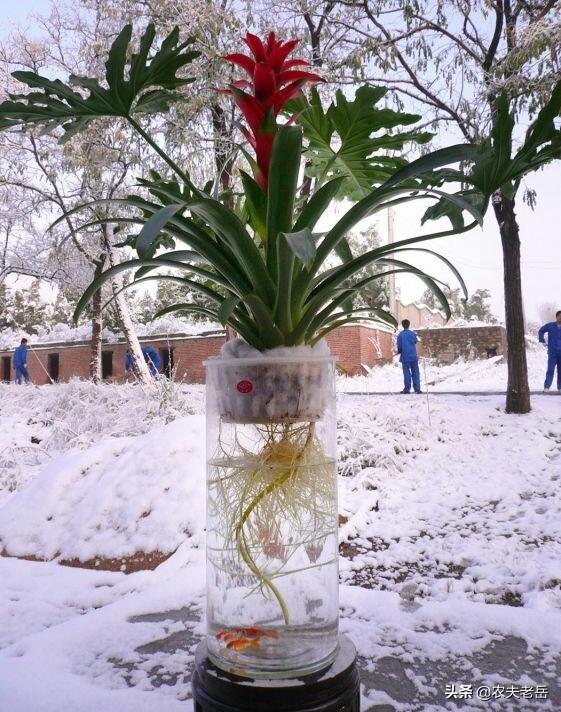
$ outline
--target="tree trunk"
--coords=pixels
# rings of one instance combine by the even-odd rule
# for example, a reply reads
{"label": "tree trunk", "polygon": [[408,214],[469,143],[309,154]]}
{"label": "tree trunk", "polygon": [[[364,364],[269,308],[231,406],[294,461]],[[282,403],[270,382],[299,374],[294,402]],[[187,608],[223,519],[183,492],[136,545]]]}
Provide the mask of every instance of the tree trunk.
{"label": "tree trunk", "polygon": [[[135,367],[135,375],[139,382],[144,385],[151,385],[153,381],[141,350],[140,344],[134,328],[128,305],[125,299],[124,293],[121,292],[114,297],[114,303],[120,327],[127,343],[128,348],[131,352]],[[110,268],[118,263],[111,241],[112,227],[104,224],[103,228],[104,240],[107,251],[107,260]],[[114,295],[122,286],[122,279],[118,277],[111,280],[111,284]]]}
{"label": "tree trunk", "polygon": [[[90,377],[94,384],[98,384],[102,379],[102,299],[101,290],[94,293],[92,300],[92,327],[90,347]],[[96,279],[103,273],[104,259],[102,255],[95,263],[94,279]]]}
{"label": "tree trunk", "polygon": [[505,314],[506,319],[508,378],[506,406],[506,413],[527,414],[531,409],[526,354],[524,314],[521,283],[519,230],[514,210],[515,200],[508,198],[498,191],[492,198],[494,211],[499,227],[503,251]]}
{"label": "tree trunk", "polygon": [[[214,153],[215,165],[220,188],[223,192],[231,190],[232,182],[232,173],[234,162],[232,147],[232,128],[228,123],[226,113],[218,103],[211,105],[211,111],[214,139]],[[230,207],[233,207],[233,197],[227,196],[224,202]]]}
{"label": "tree trunk", "polygon": [[[224,192],[230,191],[232,184],[232,172],[234,164],[234,160],[232,150],[232,127],[228,125],[226,113],[219,104],[216,103],[211,105],[211,110],[214,138],[214,155],[216,171],[221,190]],[[236,331],[231,327],[226,325],[226,341],[236,338]],[[234,203],[233,196],[226,196],[224,202],[228,207],[233,208]]]}

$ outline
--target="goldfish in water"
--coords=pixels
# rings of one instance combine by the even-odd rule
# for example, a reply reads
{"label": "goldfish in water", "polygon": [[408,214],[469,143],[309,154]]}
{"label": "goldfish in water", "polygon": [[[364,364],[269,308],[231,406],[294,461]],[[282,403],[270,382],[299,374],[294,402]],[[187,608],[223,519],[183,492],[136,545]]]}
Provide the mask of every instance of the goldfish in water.
{"label": "goldfish in water", "polygon": [[242,628],[227,629],[220,631],[216,634],[216,638],[224,643],[228,649],[239,650],[243,650],[251,648],[258,648],[261,638],[265,637],[274,639],[278,638],[278,632],[273,630],[269,630],[258,627],[246,627]]}
{"label": "goldfish in water", "polygon": [[227,648],[232,650],[239,651],[245,650],[251,648],[259,648],[259,641],[256,639],[246,640],[238,638],[233,640],[229,641],[226,646]]}

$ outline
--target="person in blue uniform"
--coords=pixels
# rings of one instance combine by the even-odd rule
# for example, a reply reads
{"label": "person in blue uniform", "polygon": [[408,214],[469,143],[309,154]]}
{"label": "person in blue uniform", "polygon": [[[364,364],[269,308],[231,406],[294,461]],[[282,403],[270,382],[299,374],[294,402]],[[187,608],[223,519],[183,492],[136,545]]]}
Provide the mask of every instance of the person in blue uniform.
{"label": "person in blue uniform", "polygon": [[401,322],[403,329],[399,334],[397,338],[397,350],[402,364],[404,379],[404,388],[402,393],[409,393],[413,384],[414,393],[421,393],[419,365],[416,347],[418,340],[416,333],[410,329],[410,321],[406,319]]}
{"label": "person in blue uniform", "polygon": [[540,328],[538,335],[540,343],[545,343],[545,337],[547,333],[548,358],[546,375],[544,385],[544,393],[549,392],[554,378],[555,369],[557,369],[557,390],[561,392],[561,310],[556,312],[556,321],[547,323]]}
{"label": "person in blue uniform", "polygon": [[13,363],[15,371],[15,383],[18,384],[24,383],[29,385],[30,379],[27,367],[27,359],[28,341],[24,337],[21,341],[20,346],[15,349],[13,359]]}
{"label": "person in blue uniform", "polygon": [[[141,350],[145,361],[148,366],[150,373],[154,378],[158,376],[161,360],[157,351],[151,347],[142,347]],[[128,349],[125,356],[125,371],[127,374],[131,373],[136,374],[134,359],[132,352]]]}

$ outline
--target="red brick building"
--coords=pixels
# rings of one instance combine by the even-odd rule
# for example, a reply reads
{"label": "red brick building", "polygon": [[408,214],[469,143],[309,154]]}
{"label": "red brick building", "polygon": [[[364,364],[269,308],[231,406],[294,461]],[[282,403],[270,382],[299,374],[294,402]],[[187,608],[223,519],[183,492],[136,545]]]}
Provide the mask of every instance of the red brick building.
{"label": "red brick building", "polygon": [[[496,325],[489,326],[416,329],[420,338],[419,355],[432,358],[441,363],[450,363],[458,358],[471,359],[506,354],[506,333],[504,327]],[[218,355],[226,337],[223,330],[193,336],[184,334],[160,335],[139,338],[142,345],[150,345],[160,353],[162,364],[160,371],[169,375],[173,372],[176,380],[191,383],[204,383],[205,377],[204,361],[209,357]],[[364,366],[371,368],[391,361],[395,350],[394,335],[391,330],[360,325],[342,326],[327,336],[327,341],[341,371],[351,376],[365,374]],[[90,350],[88,341],[32,344],[28,356],[28,367],[33,384],[47,384],[51,380],[64,382],[74,377],[87,379],[89,375]],[[126,344],[123,339],[112,342],[102,342],[102,370],[104,379],[120,381],[125,377],[124,366]],[[15,376],[12,362],[13,350],[0,350],[0,381],[13,381]]]}
{"label": "red brick building", "polygon": [[[140,338],[141,345],[150,345],[160,353],[162,364],[160,371],[169,374],[174,373],[176,380],[192,383],[203,383],[205,378],[204,361],[209,357],[218,355],[226,338],[223,330],[194,336],[184,334],[160,335]],[[342,327],[328,336],[327,340],[340,368],[349,375],[364,374],[363,364],[370,367],[391,361],[393,350],[393,332],[360,325],[351,325]],[[35,344],[31,341],[28,356],[28,370],[34,384],[48,384],[50,380],[64,382],[74,377],[87,379],[89,375],[90,349],[88,341]],[[103,378],[107,380],[121,380],[125,377],[124,366],[126,343],[122,340],[102,343],[102,364]],[[0,380],[13,382],[15,374],[12,363],[13,350],[0,350]]]}

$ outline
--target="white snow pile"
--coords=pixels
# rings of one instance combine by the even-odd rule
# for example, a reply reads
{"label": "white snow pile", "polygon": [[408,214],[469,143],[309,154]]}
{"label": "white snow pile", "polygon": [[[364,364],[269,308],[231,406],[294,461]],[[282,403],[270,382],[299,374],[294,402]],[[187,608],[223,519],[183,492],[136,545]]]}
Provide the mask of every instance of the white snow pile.
{"label": "white snow pile", "polygon": [[38,469],[60,455],[74,448],[86,448],[104,439],[142,434],[154,427],[193,412],[192,404],[203,396],[199,388],[188,392],[164,379],[158,380],[152,387],[143,388],[135,384],[94,384],[76,379],[68,383],[38,387],[0,384],[0,419],[3,425],[0,434],[0,502],[10,493],[20,489],[37,475]]}
{"label": "white snow pile", "polygon": [[58,458],[42,470],[25,490],[15,495],[0,511],[0,546],[6,555],[17,556],[32,555],[40,559],[77,559],[84,561],[96,558],[121,558],[140,552],[169,554],[188,538],[194,535],[198,538],[204,528],[204,420],[202,416],[186,416],[141,436],[109,439],[84,451],[74,450]]}
{"label": "white snow pile", "polygon": [[464,318],[454,318],[444,324],[437,324],[429,328],[438,328],[436,329],[475,327],[481,327],[504,326],[504,321],[492,323],[478,319],[474,316],[468,319]]}

